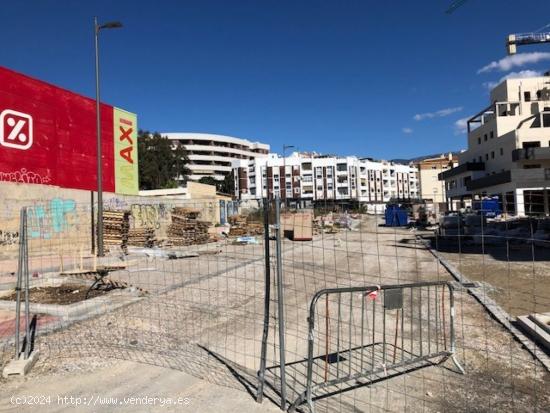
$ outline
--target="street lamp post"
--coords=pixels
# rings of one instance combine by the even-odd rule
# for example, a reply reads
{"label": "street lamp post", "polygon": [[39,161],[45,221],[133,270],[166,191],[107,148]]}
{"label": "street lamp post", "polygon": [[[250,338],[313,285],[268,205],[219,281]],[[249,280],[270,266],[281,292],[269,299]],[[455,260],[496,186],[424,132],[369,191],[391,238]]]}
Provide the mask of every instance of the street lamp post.
{"label": "street lamp post", "polygon": [[[285,207],[286,205],[288,208],[288,203],[286,189],[286,150],[291,148],[295,148],[295,146],[293,145],[287,145],[283,144],[283,171],[285,187],[283,188],[284,192]],[[292,172],[291,174],[291,192],[292,190]],[[293,192],[292,195],[290,196],[293,196]]]}
{"label": "street lamp post", "polygon": [[95,48],[95,64],[96,86],[96,118],[97,150],[97,181],[98,203],[97,234],[97,256],[104,256],[103,239],[103,196],[102,173],[102,158],[101,135],[100,95],[99,78],[99,50],[98,37],[100,29],[110,29],[121,28],[122,24],[119,22],[110,22],[100,25],[97,21],[97,17],[94,17],[94,24]]}

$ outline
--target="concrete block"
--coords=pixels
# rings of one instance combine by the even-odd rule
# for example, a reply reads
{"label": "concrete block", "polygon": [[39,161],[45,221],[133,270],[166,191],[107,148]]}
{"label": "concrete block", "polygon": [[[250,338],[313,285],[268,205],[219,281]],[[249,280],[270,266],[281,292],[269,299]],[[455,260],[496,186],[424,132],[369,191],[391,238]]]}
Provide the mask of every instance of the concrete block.
{"label": "concrete block", "polygon": [[550,351],[550,333],[548,327],[548,313],[543,314],[534,314],[527,316],[521,316],[517,317],[518,324],[530,337],[548,351]]}
{"label": "concrete block", "polygon": [[13,376],[25,376],[31,369],[38,359],[39,355],[39,351],[34,351],[29,354],[29,359],[24,359],[24,355],[21,355],[19,359],[10,361],[5,367],[3,371],[3,377],[7,379]]}

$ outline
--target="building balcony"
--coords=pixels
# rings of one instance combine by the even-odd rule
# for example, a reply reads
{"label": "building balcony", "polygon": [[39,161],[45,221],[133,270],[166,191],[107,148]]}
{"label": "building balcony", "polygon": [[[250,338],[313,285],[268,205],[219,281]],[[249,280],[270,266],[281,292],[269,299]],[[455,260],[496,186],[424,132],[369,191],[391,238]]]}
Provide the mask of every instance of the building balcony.
{"label": "building balcony", "polygon": [[442,181],[469,171],[485,171],[485,163],[481,162],[467,162],[458,166],[438,174],[438,180]]}
{"label": "building balcony", "polygon": [[538,187],[545,187],[549,185],[550,181],[550,168],[536,168],[532,169],[514,169],[510,171],[506,171],[474,180],[466,183],[466,188],[468,191],[472,191],[502,184],[513,182],[515,187],[519,188]]}
{"label": "building balcony", "polygon": [[506,171],[492,175],[489,175],[484,177],[466,182],[466,187],[468,191],[471,191],[484,188],[511,182],[512,180],[512,175],[511,171]]}
{"label": "building balcony", "polygon": [[550,147],[536,147],[534,148],[522,148],[512,151],[512,160],[515,162],[531,161],[535,161],[539,160],[541,161],[550,160]]}

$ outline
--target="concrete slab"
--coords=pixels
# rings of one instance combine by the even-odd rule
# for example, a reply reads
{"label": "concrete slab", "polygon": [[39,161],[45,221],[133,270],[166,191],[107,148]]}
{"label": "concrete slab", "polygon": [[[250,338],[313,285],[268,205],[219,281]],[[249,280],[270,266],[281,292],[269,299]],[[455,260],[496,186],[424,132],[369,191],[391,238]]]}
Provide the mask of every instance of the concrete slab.
{"label": "concrete slab", "polygon": [[548,324],[543,322],[548,319],[548,313],[545,314],[534,314],[526,316],[521,316],[517,317],[517,321],[519,326],[535,341],[548,351],[550,351],[550,334],[548,331]]}
{"label": "concrete slab", "polygon": [[[80,368],[71,369],[69,360],[61,371],[46,375],[31,373],[24,381],[14,380],[0,384],[0,412],[57,412],[76,408],[80,412],[161,412],[193,412],[210,413],[227,412],[274,413],[282,411],[266,398],[261,404],[255,402],[254,398],[235,383],[235,387],[221,386],[204,381],[180,371],[128,361],[117,361],[92,370],[83,362]],[[45,401],[39,407],[22,403],[27,395],[37,395]]]}
{"label": "concrete slab", "polygon": [[14,376],[24,376],[28,374],[31,369],[38,359],[39,355],[39,351],[33,351],[26,360],[22,354],[18,360],[13,360],[7,364],[3,370],[3,377],[7,379]]}

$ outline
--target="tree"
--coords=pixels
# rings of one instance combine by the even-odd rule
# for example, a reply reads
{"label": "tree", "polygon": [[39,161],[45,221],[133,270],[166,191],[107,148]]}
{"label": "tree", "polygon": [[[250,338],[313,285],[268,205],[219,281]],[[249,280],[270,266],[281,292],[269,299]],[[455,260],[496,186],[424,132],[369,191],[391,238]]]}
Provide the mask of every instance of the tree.
{"label": "tree", "polygon": [[230,174],[226,175],[222,181],[216,179],[210,176],[206,176],[199,179],[199,183],[211,185],[216,186],[216,191],[221,193],[233,195],[234,189],[234,176],[232,171]]}
{"label": "tree", "polygon": [[234,196],[235,187],[234,182],[234,177],[233,170],[232,172],[225,176],[224,180],[219,183],[218,191],[222,193]]}
{"label": "tree", "polygon": [[166,137],[161,136],[158,132],[152,134],[147,131],[138,131],[138,138],[139,173],[140,189],[157,189],[174,188],[178,186],[178,182],[176,178],[183,177],[184,183],[191,171],[187,167],[188,160],[186,150],[181,144],[172,142]]}
{"label": "tree", "polygon": [[201,177],[198,182],[202,184],[211,185],[216,186],[216,190],[217,190],[219,182],[221,181],[219,181],[214,178],[210,176],[203,176],[205,177]]}

